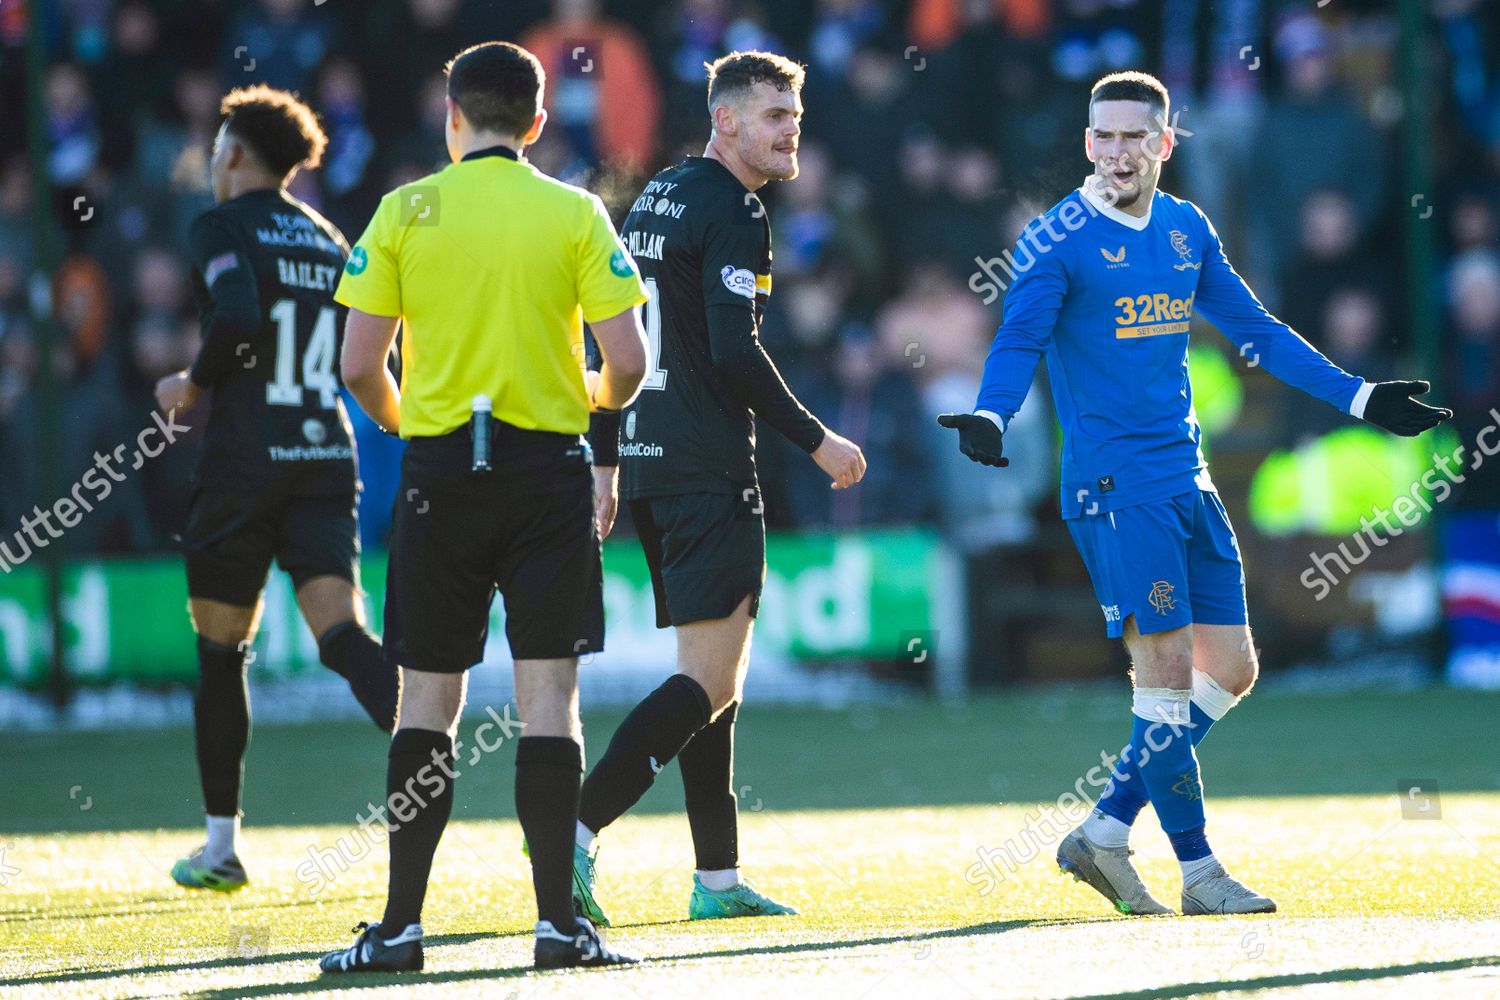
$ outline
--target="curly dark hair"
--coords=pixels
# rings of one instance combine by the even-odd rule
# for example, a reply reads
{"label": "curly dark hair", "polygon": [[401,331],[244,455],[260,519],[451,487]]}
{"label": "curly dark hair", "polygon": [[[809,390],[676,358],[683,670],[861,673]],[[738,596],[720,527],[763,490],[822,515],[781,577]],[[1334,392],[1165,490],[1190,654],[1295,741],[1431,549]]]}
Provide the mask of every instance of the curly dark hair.
{"label": "curly dark hair", "polygon": [[738,99],[748,93],[756,83],[767,83],[782,92],[802,90],[806,72],[801,64],[778,54],[761,51],[735,51],[704,65],[708,72],[708,107],[711,113],[717,105]]}
{"label": "curly dark hair", "polygon": [[299,167],[317,168],[329,140],[313,110],[294,93],[262,85],[233,89],[221,101],[220,110],[227,127],[226,132],[245,144],[268,170],[283,178]]}
{"label": "curly dark hair", "polygon": [[546,75],[540,61],[527,49],[509,42],[488,42],[471,46],[458,53],[446,66],[448,94],[475,129],[507,136],[521,136],[528,132],[541,108]]}

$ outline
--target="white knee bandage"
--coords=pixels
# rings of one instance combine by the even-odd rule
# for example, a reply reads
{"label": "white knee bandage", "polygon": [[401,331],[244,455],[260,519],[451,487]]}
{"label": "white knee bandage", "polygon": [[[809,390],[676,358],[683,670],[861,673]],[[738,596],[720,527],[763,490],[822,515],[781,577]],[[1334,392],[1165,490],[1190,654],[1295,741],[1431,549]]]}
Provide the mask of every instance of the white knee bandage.
{"label": "white knee bandage", "polygon": [[1213,720],[1218,721],[1239,701],[1238,697],[1232,694],[1204,672],[1193,669],[1191,700],[1206,714]]}
{"label": "white knee bandage", "polygon": [[1194,692],[1190,689],[1138,688],[1134,692],[1132,710],[1135,715],[1149,722],[1173,725],[1190,725],[1190,713],[1189,704]]}

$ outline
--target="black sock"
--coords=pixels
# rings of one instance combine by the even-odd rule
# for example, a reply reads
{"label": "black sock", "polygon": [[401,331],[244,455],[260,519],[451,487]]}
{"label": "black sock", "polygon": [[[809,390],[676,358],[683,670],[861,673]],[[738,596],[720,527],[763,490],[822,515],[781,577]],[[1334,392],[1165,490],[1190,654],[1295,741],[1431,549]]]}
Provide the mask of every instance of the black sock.
{"label": "black sock", "polygon": [[697,868],[707,872],[737,868],[737,797],[733,782],[734,725],[739,702],[730,704],[712,723],[697,733],[678,755],[685,796],[685,803],[694,843]]}
{"label": "black sock", "polygon": [[380,729],[387,732],[393,730],[397,705],[398,673],[396,664],[386,656],[379,642],[356,621],[352,619],[330,627],[318,640],[320,661],[331,670],[348,680],[357,699]]}
{"label": "black sock", "polygon": [[572,867],[583,760],[580,744],[568,737],[522,737],[517,746],[515,795],[517,815],[529,849],[539,920],[550,921],[561,933],[569,933],[576,926],[572,895]]}
{"label": "black sock", "polygon": [[448,733],[419,729],[403,729],[394,734],[389,750],[386,800],[390,856],[388,899],[379,933],[385,938],[399,933],[406,925],[419,922],[434,854],[452,811],[455,772],[452,767],[453,742]]}
{"label": "black sock", "polygon": [[635,804],[653,784],[657,772],[668,764],[710,719],[712,703],[700,683],[681,673],[675,674],[640,702],[620,725],[602,757],[583,783],[579,819],[596,834]]}
{"label": "black sock", "polygon": [[194,703],[195,744],[206,813],[215,816],[233,816],[239,813],[244,757],[249,740],[250,722],[244,651],[222,645],[200,637],[197,641],[199,665],[199,683]]}

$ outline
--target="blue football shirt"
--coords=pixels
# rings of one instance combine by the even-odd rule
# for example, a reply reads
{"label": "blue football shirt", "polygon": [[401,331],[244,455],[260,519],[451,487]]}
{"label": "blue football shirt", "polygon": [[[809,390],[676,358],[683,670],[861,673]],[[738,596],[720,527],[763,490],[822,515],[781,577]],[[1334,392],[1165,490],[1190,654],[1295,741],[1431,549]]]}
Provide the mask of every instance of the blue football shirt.
{"label": "blue football shirt", "polygon": [[997,415],[1003,427],[1022,405],[1043,353],[1062,431],[1061,506],[1065,520],[1213,488],[1201,447],[1202,432],[1194,411],[1188,368],[1189,329],[1192,317],[1200,312],[1227,337],[1247,364],[1261,367],[1283,381],[1346,412],[1361,413],[1368,391],[1363,380],[1340,369],[1265,308],[1227,260],[1214,227],[1195,204],[1155,191],[1149,214],[1138,219],[1102,203],[1094,194],[1079,188],[1026,227],[1007,269],[1016,276],[1004,302],[1003,320],[987,358],[975,411]]}

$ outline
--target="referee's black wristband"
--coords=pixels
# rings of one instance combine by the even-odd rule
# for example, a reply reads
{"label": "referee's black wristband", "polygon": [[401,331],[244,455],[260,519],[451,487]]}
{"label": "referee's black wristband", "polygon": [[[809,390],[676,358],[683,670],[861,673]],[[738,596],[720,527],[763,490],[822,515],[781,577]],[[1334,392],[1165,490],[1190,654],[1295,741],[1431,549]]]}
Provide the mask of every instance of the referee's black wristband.
{"label": "referee's black wristband", "polygon": [[598,467],[613,467],[619,465],[619,434],[621,415],[620,411],[591,412],[588,436],[594,455],[594,464]]}

